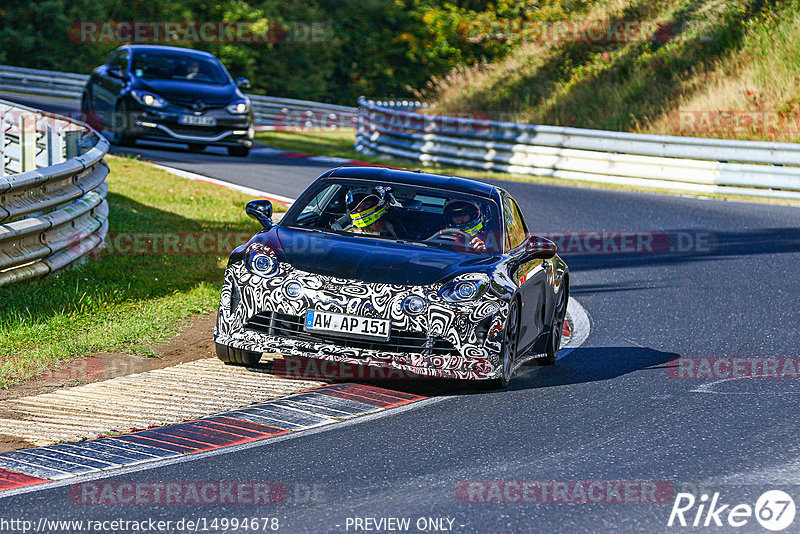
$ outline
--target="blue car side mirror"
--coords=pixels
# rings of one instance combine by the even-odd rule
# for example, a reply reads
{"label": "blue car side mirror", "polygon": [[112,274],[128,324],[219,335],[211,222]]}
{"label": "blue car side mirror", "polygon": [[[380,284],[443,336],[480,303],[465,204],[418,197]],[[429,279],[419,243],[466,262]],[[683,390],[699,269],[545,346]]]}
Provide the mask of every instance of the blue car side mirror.
{"label": "blue car side mirror", "polygon": [[259,199],[248,202],[245,209],[247,215],[255,219],[262,224],[264,230],[268,230],[272,228],[273,224],[272,219],[273,207],[270,201],[262,199]]}

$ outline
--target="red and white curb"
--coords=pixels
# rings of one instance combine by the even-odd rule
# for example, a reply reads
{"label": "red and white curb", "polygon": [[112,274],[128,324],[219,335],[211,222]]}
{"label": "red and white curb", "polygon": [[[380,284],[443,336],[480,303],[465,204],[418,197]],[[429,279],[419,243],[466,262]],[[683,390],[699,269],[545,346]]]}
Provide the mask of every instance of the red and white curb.
{"label": "red and white curb", "polygon": [[346,383],[325,386],[279,399],[218,414],[200,419],[124,435],[68,444],[61,444],[0,454],[0,495],[12,494],[23,488],[126,467],[246,444],[295,432],[324,426],[416,402],[427,397],[363,384]]}

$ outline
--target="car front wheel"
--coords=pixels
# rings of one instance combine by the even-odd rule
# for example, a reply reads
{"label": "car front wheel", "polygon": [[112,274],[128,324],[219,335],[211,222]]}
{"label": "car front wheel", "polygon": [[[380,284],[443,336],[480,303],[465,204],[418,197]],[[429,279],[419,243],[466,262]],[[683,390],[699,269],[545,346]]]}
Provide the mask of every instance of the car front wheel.
{"label": "car front wheel", "polygon": [[135,141],[135,137],[129,133],[128,123],[131,119],[131,115],[128,111],[127,106],[124,102],[120,102],[116,107],[113,115],[112,128],[115,143],[122,146],[127,146],[132,145]]}
{"label": "car front wheel", "polygon": [[491,389],[505,389],[508,385],[513,376],[515,363],[518,349],[518,340],[519,330],[518,326],[519,314],[518,302],[515,298],[510,304],[508,317],[504,331],[504,338],[501,351],[501,373],[499,377],[490,381],[488,385]]}

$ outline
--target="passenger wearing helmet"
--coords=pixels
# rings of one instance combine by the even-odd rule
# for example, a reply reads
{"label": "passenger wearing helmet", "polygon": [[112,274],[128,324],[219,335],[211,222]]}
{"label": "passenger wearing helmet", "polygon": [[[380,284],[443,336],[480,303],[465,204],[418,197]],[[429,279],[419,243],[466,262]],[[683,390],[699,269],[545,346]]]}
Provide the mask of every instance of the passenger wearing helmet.
{"label": "passenger wearing helmet", "polygon": [[482,237],[486,231],[484,218],[479,207],[475,203],[463,200],[453,199],[447,202],[444,207],[445,229],[439,232],[440,234],[449,230],[458,230],[467,234],[470,238],[469,245],[473,250],[486,251],[486,244]]}
{"label": "passenger wearing helmet", "polygon": [[386,215],[389,209],[389,204],[384,193],[382,191],[377,194],[368,194],[360,200],[354,199],[353,194],[348,194],[347,205],[350,220],[352,225],[346,230],[350,232],[387,237],[397,239],[397,233],[391,222],[387,220]]}

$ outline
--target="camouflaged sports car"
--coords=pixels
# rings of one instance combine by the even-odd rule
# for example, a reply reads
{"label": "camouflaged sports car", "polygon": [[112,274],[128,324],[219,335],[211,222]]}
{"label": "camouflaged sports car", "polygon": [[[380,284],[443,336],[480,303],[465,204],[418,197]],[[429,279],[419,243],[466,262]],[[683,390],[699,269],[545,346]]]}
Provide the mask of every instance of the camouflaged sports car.
{"label": "camouflaged sports car", "polygon": [[266,200],[251,201],[245,210],[264,226],[250,241],[232,251],[225,273],[215,337],[218,357],[229,364],[253,365],[267,352],[400,370],[422,376],[491,381],[503,388],[522,364],[532,359],[541,364],[552,364],[556,360],[568,303],[569,277],[567,266],[556,254],[556,246],[547,239],[531,235],[516,200],[501,188],[466,179],[382,168],[360,167],[331,169],[311,184],[276,225],[272,221],[272,205]]}

